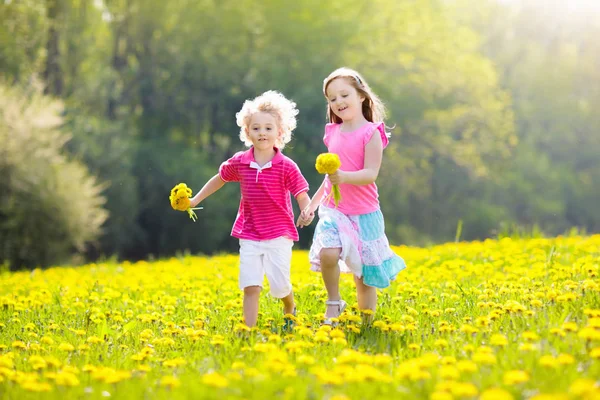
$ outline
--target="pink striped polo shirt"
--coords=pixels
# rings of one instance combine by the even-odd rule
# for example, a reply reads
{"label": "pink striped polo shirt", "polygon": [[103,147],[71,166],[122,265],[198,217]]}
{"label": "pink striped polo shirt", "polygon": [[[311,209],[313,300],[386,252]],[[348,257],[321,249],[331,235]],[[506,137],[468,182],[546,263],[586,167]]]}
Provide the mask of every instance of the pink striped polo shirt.
{"label": "pink striped polo shirt", "polygon": [[219,169],[219,175],[224,182],[240,182],[241,198],[238,213],[231,233],[233,237],[252,240],[269,240],[281,237],[286,237],[298,241],[298,232],[295,225],[290,193],[295,197],[309,189],[308,183],[301,173],[296,163],[276,149],[276,153],[273,159],[261,168],[256,162],[254,156],[254,147],[246,151],[237,153],[230,159],[222,163]]}

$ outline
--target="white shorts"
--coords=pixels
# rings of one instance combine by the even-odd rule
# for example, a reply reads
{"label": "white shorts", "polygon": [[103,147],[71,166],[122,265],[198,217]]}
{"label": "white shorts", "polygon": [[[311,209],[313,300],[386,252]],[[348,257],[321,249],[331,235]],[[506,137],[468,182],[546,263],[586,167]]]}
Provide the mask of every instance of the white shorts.
{"label": "white shorts", "polygon": [[271,295],[276,298],[283,298],[290,294],[292,289],[290,275],[293,240],[284,237],[280,237],[275,239],[263,241],[257,241],[244,239],[240,239],[240,263],[239,284],[240,290],[250,286],[263,286],[264,275],[266,274],[269,283]]}

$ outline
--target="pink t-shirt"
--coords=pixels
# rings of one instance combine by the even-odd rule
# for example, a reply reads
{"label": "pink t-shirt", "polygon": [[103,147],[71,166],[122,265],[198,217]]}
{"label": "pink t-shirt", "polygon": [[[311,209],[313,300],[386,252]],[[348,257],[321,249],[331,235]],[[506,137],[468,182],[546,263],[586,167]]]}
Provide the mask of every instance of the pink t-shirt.
{"label": "pink t-shirt", "polygon": [[222,163],[219,169],[219,176],[226,182],[240,182],[241,198],[238,213],[231,234],[235,238],[254,240],[269,240],[281,237],[286,237],[298,241],[298,232],[295,225],[290,193],[295,197],[309,189],[307,181],[302,175],[296,163],[276,149],[275,157],[261,168],[256,162],[254,156],[254,148],[250,149],[244,152],[238,152],[230,159]]}
{"label": "pink t-shirt", "polygon": [[[369,122],[353,132],[340,132],[341,124],[327,124],[325,127],[324,142],[329,152],[337,154],[341,162],[340,170],[347,171],[358,171],[364,169],[365,153],[365,147],[375,132],[380,134],[384,148],[388,145],[389,140],[383,123],[375,123]],[[337,209],[347,215],[357,215],[370,213],[379,210],[378,190],[376,184],[372,184],[359,186],[350,184],[340,184],[341,200]],[[325,184],[325,199],[331,192],[332,186],[328,178]],[[335,204],[332,196],[324,205],[333,208]]]}

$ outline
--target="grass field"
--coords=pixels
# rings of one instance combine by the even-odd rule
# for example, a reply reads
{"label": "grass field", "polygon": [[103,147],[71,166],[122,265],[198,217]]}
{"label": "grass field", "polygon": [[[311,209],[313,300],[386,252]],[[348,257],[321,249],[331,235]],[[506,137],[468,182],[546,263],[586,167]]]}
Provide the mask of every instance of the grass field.
{"label": "grass field", "polygon": [[185,257],[152,262],[92,264],[75,268],[63,267],[0,275],[0,398],[5,399],[45,398],[49,399],[144,398],[348,399],[385,397],[419,399],[600,399],[600,389],[595,381],[600,378],[600,236],[547,239],[517,239],[441,245],[429,248],[394,248],[409,265],[390,288],[381,292],[374,324],[363,324],[350,276],[343,277],[342,295],[352,306],[334,331],[320,326],[326,295],[319,275],[309,272],[306,252],[295,251],[292,269],[299,314],[294,332],[282,332],[283,317],[280,303],[263,292],[258,328],[249,332],[241,322],[241,293],[237,287],[237,256]]}

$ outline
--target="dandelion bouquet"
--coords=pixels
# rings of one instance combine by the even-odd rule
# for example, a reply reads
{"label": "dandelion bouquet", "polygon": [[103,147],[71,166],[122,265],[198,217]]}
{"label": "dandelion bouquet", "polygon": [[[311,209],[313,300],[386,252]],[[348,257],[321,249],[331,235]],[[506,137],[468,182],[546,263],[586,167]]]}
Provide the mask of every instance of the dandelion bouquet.
{"label": "dandelion bouquet", "polygon": [[[330,175],[335,173],[339,168],[341,166],[341,162],[338,155],[334,153],[322,153],[317,157],[316,162],[316,167],[317,171],[321,174],[326,174]],[[336,207],[338,206],[341,199],[341,195],[339,185],[332,185],[332,193]]]}
{"label": "dandelion bouquet", "polygon": [[182,211],[186,211],[191,219],[195,222],[197,220],[197,216],[194,210],[202,209],[202,207],[192,208],[190,206],[190,198],[192,194],[192,190],[184,183],[180,183],[172,189],[169,197],[171,206],[175,210]]}

